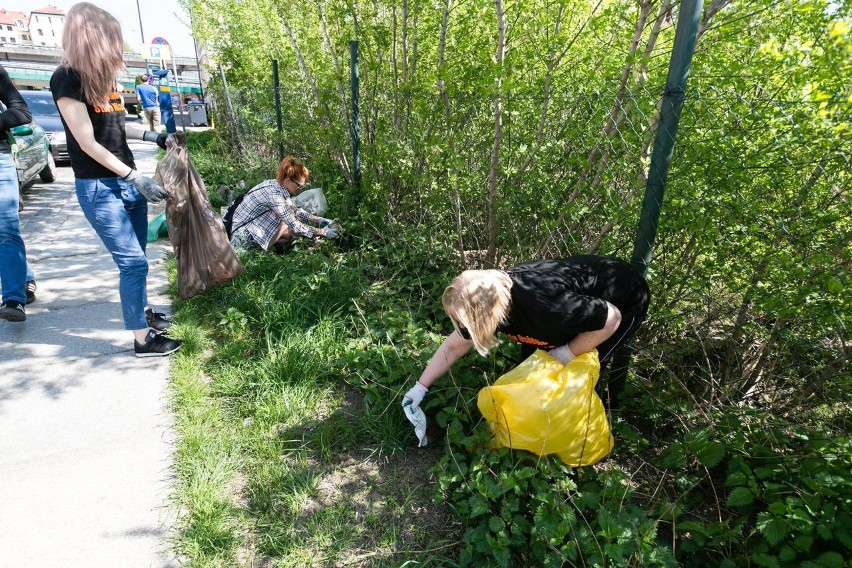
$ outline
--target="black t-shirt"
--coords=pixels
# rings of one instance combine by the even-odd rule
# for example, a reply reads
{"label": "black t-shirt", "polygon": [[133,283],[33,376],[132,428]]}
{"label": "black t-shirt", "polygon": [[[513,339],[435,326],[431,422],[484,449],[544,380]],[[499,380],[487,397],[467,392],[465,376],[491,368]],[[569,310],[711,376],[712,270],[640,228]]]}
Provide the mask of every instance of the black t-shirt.
{"label": "black t-shirt", "polygon": [[[74,70],[59,66],[50,79],[50,87],[55,101],[67,97],[84,103],[93,127],[95,139],[127,166],[135,169],[135,162],[127,142],[125,128],[125,108],[120,94],[116,91],[110,95],[108,106],[92,106],[83,96],[81,80]],[[116,177],[116,173],[103,166],[83,151],[66,124],[64,117],[61,117],[66,134],[69,157],[75,177],[79,179],[88,179]]]}
{"label": "black t-shirt", "polygon": [[0,114],[0,152],[5,153],[10,153],[11,149],[10,143],[8,139],[9,130],[15,127],[29,123],[32,118],[31,113],[27,105],[15,87],[4,67],[0,64],[0,100],[3,104],[4,108],[2,114]]}
{"label": "black t-shirt", "polygon": [[624,314],[643,315],[647,312],[650,296],[648,285],[639,272],[627,262],[605,256],[576,256],[567,259],[541,260],[521,264],[506,271],[512,280],[510,312],[506,323],[497,329],[514,341],[547,349],[566,344],[578,334],[603,328],[606,322],[608,311],[606,302],[612,303]]}

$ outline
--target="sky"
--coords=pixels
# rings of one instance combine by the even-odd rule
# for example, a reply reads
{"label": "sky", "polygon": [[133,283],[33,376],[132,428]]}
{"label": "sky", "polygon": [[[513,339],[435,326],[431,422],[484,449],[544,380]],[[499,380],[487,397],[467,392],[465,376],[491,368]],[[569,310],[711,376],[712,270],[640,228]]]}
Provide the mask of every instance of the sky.
{"label": "sky", "polygon": [[[138,11],[137,0],[86,0],[108,11],[121,23],[125,42],[135,47],[142,43],[139,14],[141,11],[141,30],[144,34],[145,43],[150,43],[154,37],[162,37],[171,45],[174,56],[195,57],[194,45],[188,25],[189,19],[182,7],[174,0],[138,0]],[[78,0],[0,0],[0,7],[12,11],[22,12],[28,15],[32,10],[53,6],[66,13]]]}

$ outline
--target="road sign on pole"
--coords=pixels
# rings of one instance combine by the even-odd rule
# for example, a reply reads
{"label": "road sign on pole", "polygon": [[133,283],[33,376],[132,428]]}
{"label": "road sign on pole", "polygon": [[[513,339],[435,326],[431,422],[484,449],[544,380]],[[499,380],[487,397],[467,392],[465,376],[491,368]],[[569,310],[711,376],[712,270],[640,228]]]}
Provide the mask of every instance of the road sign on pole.
{"label": "road sign on pole", "polygon": [[171,50],[169,44],[146,44],[141,47],[140,51],[144,59],[149,60],[167,60],[171,59]]}

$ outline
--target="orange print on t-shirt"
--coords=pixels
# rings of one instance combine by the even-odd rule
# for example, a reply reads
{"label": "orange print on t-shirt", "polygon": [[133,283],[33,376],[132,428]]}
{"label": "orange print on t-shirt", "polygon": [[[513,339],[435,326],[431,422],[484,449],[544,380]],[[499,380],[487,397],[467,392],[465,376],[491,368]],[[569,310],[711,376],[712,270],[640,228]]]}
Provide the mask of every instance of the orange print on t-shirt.
{"label": "orange print on t-shirt", "polygon": [[548,343],[531,337],[521,335],[505,334],[507,337],[513,341],[520,343],[537,346],[538,347],[551,347]]}
{"label": "orange print on t-shirt", "polygon": [[124,112],[125,108],[121,96],[117,91],[113,91],[110,95],[109,100],[109,105],[105,106],[95,106],[93,110],[97,113]]}

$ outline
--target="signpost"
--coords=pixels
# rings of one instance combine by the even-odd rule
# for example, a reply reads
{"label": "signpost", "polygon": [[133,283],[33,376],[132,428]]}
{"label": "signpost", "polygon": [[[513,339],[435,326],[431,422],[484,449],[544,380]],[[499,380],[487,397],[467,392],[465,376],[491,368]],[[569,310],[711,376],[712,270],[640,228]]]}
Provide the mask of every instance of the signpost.
{"label": "signpost", "polygon": [[[157,36],[148,44],[143,45],[141,51],[143,58],[148,59],[159,60],[163,70],[155,73],[159,80],[160,97],[159,98],[162,120],[166,127],[167,132],[172,133],[176,131],[174,119],[170,87],[167,76],[168,70],[165,62],[171,58],[173,73],[179,108],[182,108],[182,101],[175,60],[169,44],[164,38]],[[186,127],[183,120],[182,125],[184,132]]]}
{"label": "signpost", "polygon": [[166,44],[144,44],[142,50],[142,56],[146,59],[164,61],[172,58],[170,46]]}

